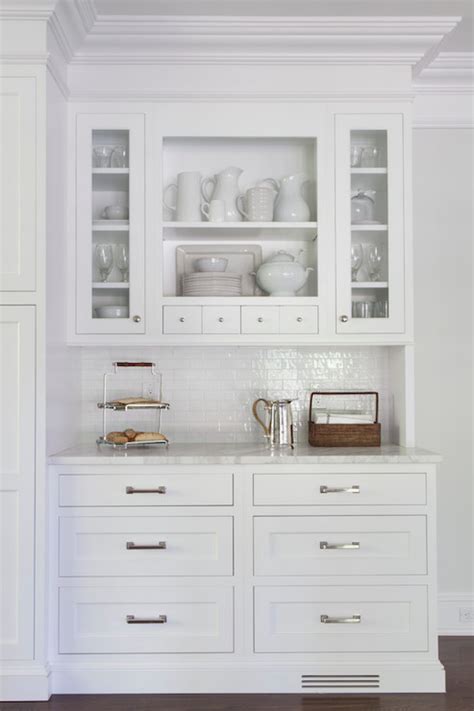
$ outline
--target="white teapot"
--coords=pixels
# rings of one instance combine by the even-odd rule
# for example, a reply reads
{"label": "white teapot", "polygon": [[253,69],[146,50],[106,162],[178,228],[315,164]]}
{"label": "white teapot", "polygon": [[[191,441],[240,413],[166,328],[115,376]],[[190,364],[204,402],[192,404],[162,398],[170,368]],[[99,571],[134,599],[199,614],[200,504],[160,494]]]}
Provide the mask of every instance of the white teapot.
{"label": "white teapot", "polygon": [[280,250],[273,255],[260,266],[256,274],[257,285],[271,296],[294,296],[305,284],[311,271],[315,270],[311,267],[305,268],[302,264],[297,261],[294,256],[287,252]]}

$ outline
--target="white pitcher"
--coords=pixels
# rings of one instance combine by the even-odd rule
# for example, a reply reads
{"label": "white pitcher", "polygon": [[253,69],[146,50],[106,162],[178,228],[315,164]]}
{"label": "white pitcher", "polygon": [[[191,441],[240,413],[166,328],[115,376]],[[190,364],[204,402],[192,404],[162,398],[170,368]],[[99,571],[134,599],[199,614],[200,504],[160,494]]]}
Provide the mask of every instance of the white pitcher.
{"label": "white pitcher", "polygon": [[[202,220],[200,205],[200,196],[201,174],[198,172],[190,171],[179,173],[177,177],[177,183],[171,183],[164,188],[163,197],[163,205],[172,212],[176,214],[176,220],[193,222]],[[171,187],[177,191],[176,202],[176,206],[167,203],[165,199],[168,191]]]}
{"label": "white pitcher", "polygon": [[[225,169],[216,175],[207,177],[202,181],[201,190],[204,200],[209,203],[211,200],[222,200],[225,204],[225,221],[232,222],[237,221],[241,221],[242,217],[237,208],[236,203],[236,199],[240,193],[238,180],[243,171],[241,168],[231,166]],[[213,183],[214,189],[210,192],[207,187]]]}
{"label": "white pitcher", "polygon": [[310,209],[303,197],[301,191],[303,185],[308,179],[304,173],[297,173],[299,174],[290,175],[282,178],[279,184],[274,178],[267,178],[264,182],[269,182],[275,186],[278,191],[278,195],[275,202],[274,211],[274,220],[282,222],[305,222],[310,220]]}

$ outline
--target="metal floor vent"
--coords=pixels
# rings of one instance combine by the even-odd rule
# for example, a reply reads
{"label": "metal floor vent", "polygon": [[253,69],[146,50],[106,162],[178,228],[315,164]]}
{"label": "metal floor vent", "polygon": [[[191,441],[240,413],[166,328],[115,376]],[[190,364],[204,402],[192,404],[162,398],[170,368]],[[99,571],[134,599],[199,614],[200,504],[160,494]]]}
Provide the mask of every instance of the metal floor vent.
{"label": "metal floor vent", "polygon": [[302,689],[344,689],[348,688],[353,689],[378,689],[380,686],[380,676],[377,674],[357,675],[343,674],[327,675],[321,674],[307,675],[303,674],[301,678]]}

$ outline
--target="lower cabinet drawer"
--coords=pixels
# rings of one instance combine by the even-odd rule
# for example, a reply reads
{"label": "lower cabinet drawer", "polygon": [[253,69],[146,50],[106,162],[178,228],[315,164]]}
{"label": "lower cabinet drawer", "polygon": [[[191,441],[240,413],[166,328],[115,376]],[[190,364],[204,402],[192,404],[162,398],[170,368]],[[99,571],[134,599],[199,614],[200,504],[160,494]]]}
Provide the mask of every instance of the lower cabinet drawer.
{"label": "lower cabinet drawer", "polygon": [[233,575],[233,517],[145,516],[98,517],[84,516],[59,517],[59,564],[61,576],[192,576]]}
{"label": "lower cabinet drawer", "polygon": [[243,306],[241,313],[242,327],[241,332],[244,334],[279,334],[279,306]]}
{"label": "lower cabinet drawer", "polygon": [[111,588],[95,587],[64,587],[59,590],[59,653],[192,653],[233,652],[233,588],[171,587],[120,587]]}
{"label": "lower cabinet drawer", "polygon": [[178,506],[233,505],[233,475],[225,473],[217,474],[168,474],[164,472],[155,474],[141,474],[135,473],[105,475],[99,473],[87,475],[59,475],[59,506],[155,506],[159,507]]}
{"label": "lower cabinet drawer", "polygon": [[278,506],[303,505],[422,505],[426,504],[426,475],[422,473],[379,473],[367,474],[362,473],[349,473],[293,474],[289,473],[275,474],[254,474],[254,504]]}
{"label": "lower cabinet drawer", "polygon": [[310,306],[280,306],[280,334],[318,334],[318,307]]}
{"label": "lower cabinet drawer", "polygon": [[203,328],[203,333],[215,335],[224,334],[240,334],[241,328],[241,314],[239,306],[204,306],[202,310]]}
{"label": "lower cabinet drawer", "polygon": [[254,517],[254,547],[255,555],[254,566],[256,575],[406,575],[426,573],[426,518],[422,516],[306,516],[300,517],[289,516],[273,517]]}
{"label": "lower cabinet drawer", "polygon": [[163,334],[202,334],[202,310],[200,306],[163,306]]}
{"label": "lower cabinet drawer", "polygon": [[427,590],[425,586],[361,586],[255,587],[255,652],[285,652],[311,653],[316,652],[375,652],[426,651],[428,647],[427,632]]}

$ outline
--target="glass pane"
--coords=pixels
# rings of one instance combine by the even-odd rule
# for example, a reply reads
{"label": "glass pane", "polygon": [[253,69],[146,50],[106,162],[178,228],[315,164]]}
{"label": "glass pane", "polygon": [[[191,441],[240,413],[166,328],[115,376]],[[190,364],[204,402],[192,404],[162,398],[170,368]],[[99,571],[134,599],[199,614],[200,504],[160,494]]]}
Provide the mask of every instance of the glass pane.
{"label": "glass pane", "polygon": [[388,188],[387,159],[387,133],[384,129],[367,131],[358,130],[351,131],[350,154],[351,186],[351,282],[352,318],[389,318],[388,248],[389,241],[387,192]]}
{"label": "glass pane", "polygon": [[129,167],[129,131],[97,130],[92,132],[92,252],[92,318],[129,318],[129,313]]}

